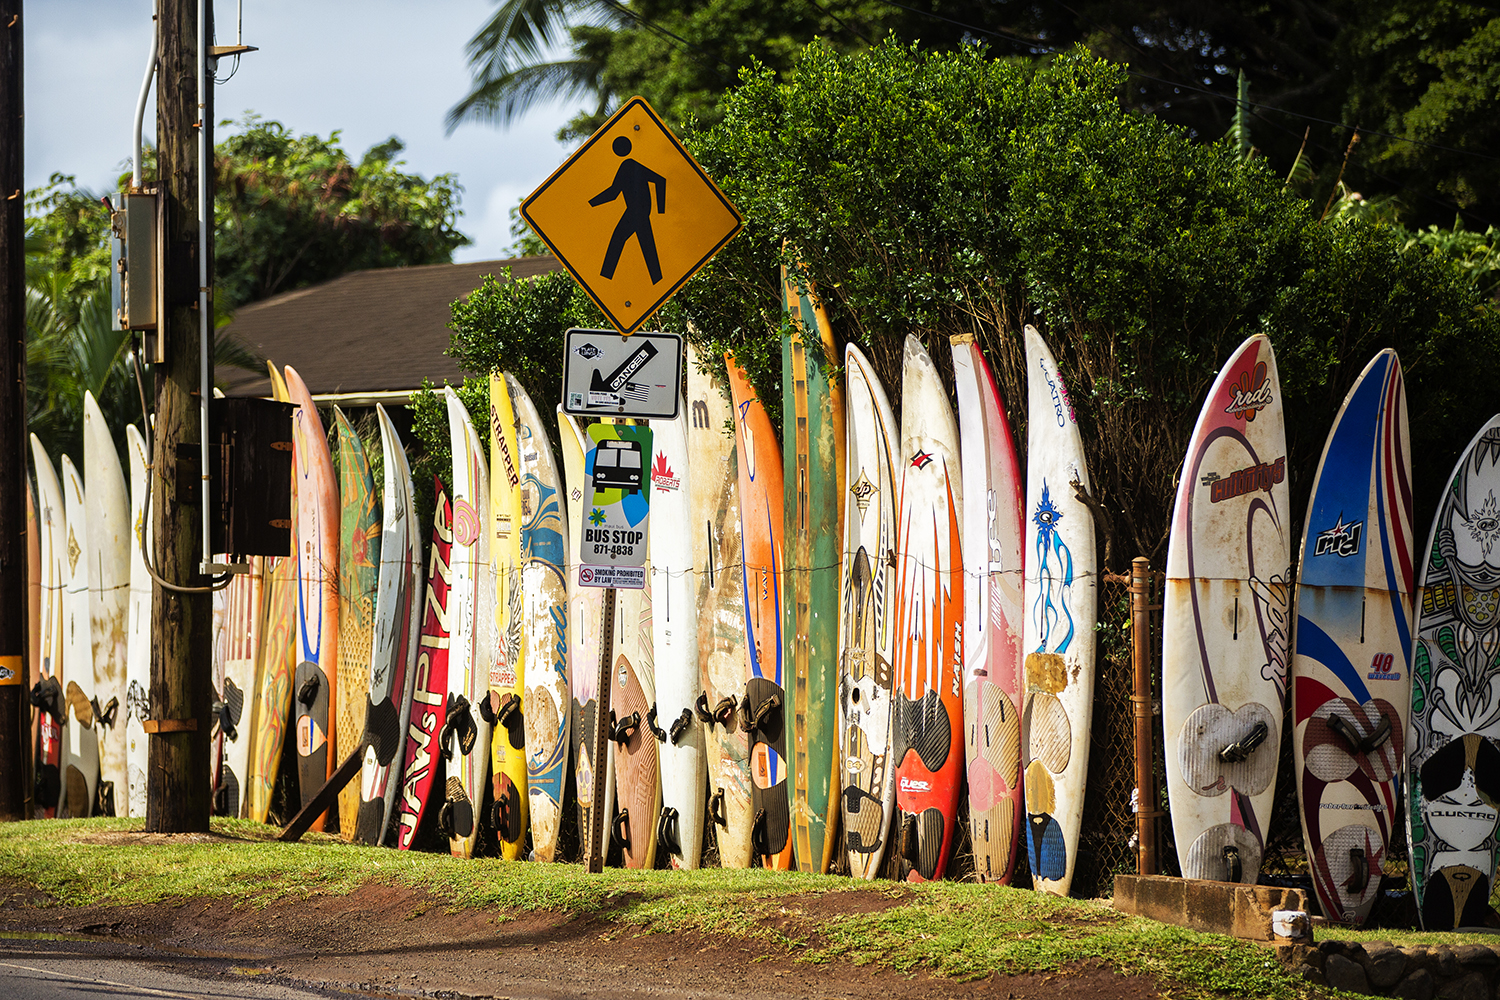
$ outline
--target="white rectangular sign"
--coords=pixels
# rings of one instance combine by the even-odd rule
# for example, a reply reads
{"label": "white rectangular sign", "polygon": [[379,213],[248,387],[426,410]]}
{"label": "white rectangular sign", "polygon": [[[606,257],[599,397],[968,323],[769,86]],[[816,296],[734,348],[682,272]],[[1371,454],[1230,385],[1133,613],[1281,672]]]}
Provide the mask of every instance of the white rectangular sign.
{"label": "white rectangular sign", "polygon": [[650,489],[645,475],[652,451],[652,432],[648,426],[600,423],[587,428],[590,445],[585,461],[585,509],[580,546],[579,585],[586,586],[644,589]]}
{"label": "white rectangular sign", "polygon": [[573,328],[566,332],[562,399],[564,412],[577,416],[673,419],[677,416],[681,382],[683,348],[681,335],[658,332],[640,332],[626,338],[614,331]]}

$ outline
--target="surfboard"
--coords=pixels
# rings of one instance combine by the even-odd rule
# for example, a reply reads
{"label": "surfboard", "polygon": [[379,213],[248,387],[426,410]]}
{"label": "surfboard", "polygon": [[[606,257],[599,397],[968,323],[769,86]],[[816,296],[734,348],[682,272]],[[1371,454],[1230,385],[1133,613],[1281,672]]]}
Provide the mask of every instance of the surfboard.
{"label": "surfboard", "polygon": [[[223,694],[229,642],[228,597],[227,588],[220,587],[211,594],[211,701],[209,749],[209,784],[213,813],[221,815],[222,802],[220,797],[224,736],[224,709]],[[227,556],[221,553],[212,560],[222,564],[228,561]]]}
{"label": "surfboard", "polygon": [[127,452],[130,468],[131,521],[129,598],[127,612],[127,682],[124,702],[128,791],[125,799],[127,816],[145,816],[147,796],[148,741],[142,722],[150,716],[150,628],[153,585],[142,554],[142,546],[150,544],[150,530],[145,521],[146,491],[149,487],[145,441],[138,427],[132,424],[126,427]]}
{"label": "surfboard", "polygon": [[1091,488],[1074,408],[1052,354],[1034,326],[1025,328],[1028,375],[1028,447],[1024,603],[1026,614],[1024,630],[1026,697],[1022,721],[1028,856],[1036,889],[1068,895],[1076,864],[1089,752],[1095,665],[1094,627],[1097,619],[1095,530],[1090,510],[1076,497],[1073,482]]}
{"label": "surfboard", "polygon": [[65,709],[63,728],[62,762],[63,788],[57,815],[65,817],[87,817],[93,814],[99,773],[99,745],[94,706],[95,686],[88,565],[91,561],[89,520],[92,512],[88,509],[83,483],[69,456],[61,456],[66,513],[65,575],[62,602],[64,644],[62,677]]}
{"label": "surfboard", "polygon": [[1410,698],[1414,577],[1409,439],[1403,377],[1397,356],[1389,348],[1372,359],[1348,394],[1331,430],[1312,488],[1299,565],[1292,664],[1293,752],[1305,846],[1319,903],[1329,919],[1357,924],[1365,921],[1379,894],[1383,864],[1393,827],[1405,805],[1400,786]]}
{"label": "surfboard", "polygon": [[[365,732],[364,719],[369,700],[380,566],[382,514],[380,496],[376,491],[369,460],[361,438],[340,408],[334,407],[338,452],[340,512],[338,581],[339,587],[339,621],[337,758],[340,762],[359,747]],[[338,794],[339,828],[344,839],[352,840],[356,834],[361,798],[361,784],[350,781]]]}
{"label": "surfboard", "polygon": [[895,803],[895,762],[890,758],[896,628],[893,619],[897,577],[895,544],[900,484],[895,472],[893,449],[900,447],[900,430],[874,368],[856,345],[848,344],[845,353],[847,446],[844,503],[841,626],[839,642],[839,699],[844,721],[840,735],[841,798],[845,848],[852,877],[870,879],[877,877],[888,846]]}
{"label": "surfboard", "polygon": [[[27,602],[27,647],[23,673],[11,682],[20,684],[29,691],[36,687],[42,679],[41,664],[41,599],[42,577],[40,529],[34,482],[29,469],[24,469]],[[41,759],[38,752],[45,713],[33,712],[31,719],[30,747],[31,751],[31,775],[34,796],[36,769]]]}
{"label": "surfboard", "polygon": [[834,852],[839,815],[839,788],[837,669],[845,440],[843,391],[836,379],[830,379],[823,366],[837,364],[838,356],[827,315],[813,288],[803,288],[782,268],[783,311],[791,317],[791,332],[782,338],[784,477],[784,542],[785,550],[783,658],[789,672],[786,711],[793,725],[788,787],[795,856],[800,871],[826,873]]}
{"label": "surfboard", "polygon": [[703,696],[694,706],[705,727],[708,809],[713,818],[719,864],[726,868],[748,868],[751,863],[751,788],[748,733],[736,708],[746,679],[746,630],[738,490],[738,465],[729,400],[722,385],[701,367],[691,343],[687,355],[688,451],[694,486],[689,492],[690,526],[697,591],[698,674]]}
{"label": "surfboard", "polygon": [[367,742],[358,789],[360,800],[354,838],[357,842],[381,845],[390,826],[400,771],[400,754],[412,710],[414,666],[421,623],[421,543],[413,503],[411,473],[400,437],[383,406],[377,403],[376,412],[382,443],[381,539],[374,611],[374,626],[363,729]]}
{"label": "surfboard", "polygon": [[490,697],[492,670],[497,659],[497,639],[494,616],[495,586],[490,572],[491,542],[485,523],[490,506],[488,469],[483,444],[464,405],[451,387],[445,387],[452,452],[453,545],[451,549],[449,607],[451,635],[448,675],[447,717],[441,735],[448,764],[444,806],[440,812],[439,827],[449,836],[451,853],[457,857],[471,857],[476,842],[485,782],[490,773],[491,715],[480,711],[480,702]]}
{"label": "surfboard", "polygon": [[252,724],[253,700],[260,687],[256,671],[263,618],[261,614],[264,580],[263,564],[259,557],[250,557],[250,572],[235,576],[227,589],[227,643],[224,675],[221,690],[220,724],[224,742],[217,793],[217,813],[238,818],[247,815],[248,804],[247,787],[254,729]]}
{"label": "surfboard", "polygon": [[[304,382],[290,365],[284,371],[289,400],[297,406],[293,416],[293,469],[297,555],[297,666],[292,680],[295,703],[299,787],[302,806],[307,805],[338,766],[333,752],[337,734],[339,509],[338,491],[322,421]],[[311,829],[323,830],[328,813],[315,820]]]}
{"label": "surfboard", "polygon": [[402,751],[401,790],[397,810],[397,847],[403,851],[410,848],[430,801],[438,769],[437,758],[445,753],[441,740],[447,716],[448,679],[451,640],[449,611],[452,579],[453,507],[440,478],[434,477],[434,519],[426,578],[425,598],[421,607],[422,621],[414,667],[411,708]]}
{"label": "surfboard", "polygon": [[516,380],[506,376],[514,408],[521,477],[520,490],[521,582],[523,642],[527,658],[523,709],[528,805],[534,859],[548,863],[556,858],[566,784],[571,715],[571,688],[569,676],[566,568],[568,539],[562,480],[546,428],[532,400]]}
{"label": "surfboard", "polygon": [[617,589],[611,702],[617,800],[618,807],[611,826],[613,838],[621,845],[625,867],[635,869],[654,868],[661,795],[658,743],[649,729],[648,715],[656,697],[653,650],[653,610],[649,561],[646,566],[647,587],[639,589]]}
{"label": "surfboard", "polygon": [[130,508],[129,493],[116,445],[92,392],[84,392],[84,474],[90,511],[89,574],[90,610],[96,695],[100,709],[96,722],[99,739],[101,781],[106,783],[102,797],[108,813],[125,812],[128,793],[125,727],[121,712],[127,685],[127,618],[130,572]]}
{"label": "surfboard", "polygon": [[37,490],[40,570],[40,586],[38,678],[35,696],[38,700],[34,768],[34,805],[36,818],[51,818],[57,815],[62,789],[62,742],[66,705],[62,681],[65,641],[64,591],[67,575],[67,541],[66,510],[61,487],[51,460],[35,433],[30,438]]}
{"label": "surfboard", "polygon": [[1276,362],[1269,338],[1256,334],[1242,343],[1225,363],[1208,392],[1189,443],[1176,494],[1168,559],[1163,621],[1162,713],[1168,795],[1180,869],[1185,877],[1256,884],[1271,817],[1284,709],[1290,628],[1290,514],[1282,399]]}
{"label": "surfboard", "polygon": [[491,821],[500,838],[502,855],[510,861],[524,857],[529,821],[524,707],[525,689],[525,632],[521,570],[522,520],[520,479],[521,470],[516,423],[516,409],[507,377],[497,372],[490,376],[489,449],[494,478],[489,498],[489,567],[484,582],[489,590],[481,606],[497,639],[488,681],[487,721],[495,725],[492,743],[487,743],[492,755],[490,775],[494,803]]}
{"label": "surfboard", "polygon": [[[648,537],[648,557],[644,564],[645,586],[638,589],[617,588],[612,649],[611,735],[618,807],[610,826],[612,839],[621,846],[624,866],[634,869],[649,869],[655,866],[659,812],[662,803],[658,743],[651,729],[650,712],[656,701],[654,650],[653,601]],[[620,437],[636,440],[643,454],[651,453],[649,430],[631,425],[619,429]],[[585,469],[591,475],[595,450],[586,454]]]}
{"label": "surfboard", "polygon": [[1021,841],[1022,824],[1020,707],[1024,699],[1022,508],[1024,497],[1023,476],[1007,413],[984,355],[972,334],[950,337],[960,426],[960,456],[964,498],[965,633],[963,683],[964,730],[970,831],[976,874],[982,881],[1008,884]]}
{"label": "surfboard", "polygon": [[1500,602],[1495,599],[1500,563],[1500,416],[1495,416],[1472,439],[1450,476],[1424,550],[1412,666],[1412,691],[1408,733],[1409,803],[1407,817],[1413,891],[1424,930],[1483,926],[1495,875],[1500,771],[1500,663],[1493,654],[1500,645]]}
{"label": "surfboard", "polygon": [[263,593],[263,616],[256,671],[258,682],[251,719],[251,751],[246,782],[247,818],[260,822],[267,822],[275,784],[279,773],[292,703],[292,682],[297,663],[298,601],[297,560],[291,556],[268,560],[270,567]]}
{"label": "surfboard", "polygon": [[[569,650],[572,720],[571,726],[581,851],[588,856],[595,777],[595,739],[598,714],[598,675],[601,651],[605,589],[581,585],[577,580],[584,520],[585,452],[588,445],[573,418],[557,408],[566,482],[568,517],[568,540]],[[604,801],[606,814],[613,814],[614,786],[613,742],[607,752],[607,766],[601,780],[605,782]]]}
{"label": "surfboard", "polygon": [[660,756],[662,807],[657,837],[660,850],[666,851],[672,868],[694,869],[700,866],[706,781],[705,734],[693,707],[703,689],[699,671],[697,585],[693,542],[691,497],[693,469],[688,451],[686,403],[679,399],[677,419],[651,421],[653,453],[650,469],[651,510],[649,528],[656,692],[654,730]]}
{"label": "surfboard", "polygon": [[742,370],[727,353],[726,364],[734,410],[738,467],[747,662],[746,681],[740,701],[741,723],[749,732],[752,788],[752,846],[766,868],[789,869],[794,863],[787,789],[787,720],[783,675],[781,626],[784,513],[784,481],[780,449],[767,414]]}
{"label": "surfboard", "polygon": [[897,536],[898,567],[895,609],[896,633],[892,736],[904,877],[910,882],[942,878],[951,855],[964,765],[961,688],[964,642],[963,495],[957,424],[937,369],[918,339],[908,334],[903,351],[903,414],[898,462],[903,470]]}

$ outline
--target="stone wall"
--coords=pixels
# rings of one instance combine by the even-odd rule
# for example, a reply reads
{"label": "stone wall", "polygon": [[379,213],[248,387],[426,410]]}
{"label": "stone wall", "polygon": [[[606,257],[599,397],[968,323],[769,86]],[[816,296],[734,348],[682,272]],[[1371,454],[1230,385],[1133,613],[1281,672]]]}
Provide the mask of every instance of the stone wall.
{"label": "stone wall", "polygon": [[1330,940],[1313,945],[1282,945],[1277,949],[1302,977],[1312,983],[1363,994],[1394,997],[1406,1000],[1494,1000],[1497,996],[1497,984],[1500,980],[1500,952],[1487,945],[1393,947],[1389,942],[1358,942]]}

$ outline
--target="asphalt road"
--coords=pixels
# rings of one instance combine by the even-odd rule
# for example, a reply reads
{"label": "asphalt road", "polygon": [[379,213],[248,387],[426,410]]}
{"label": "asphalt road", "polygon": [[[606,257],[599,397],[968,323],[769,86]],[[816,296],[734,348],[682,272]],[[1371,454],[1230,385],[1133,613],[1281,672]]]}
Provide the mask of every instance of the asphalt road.
{"label": "asphalt road", "polygon": [[152,948],[111,941],[29,939],[8,935],[0,937],[0,996],[13,1000],[111,1000],[129,998],[180,1000],[322,1000],[332,996],[349,997],[349,992],[323,990],[278,980],[273,974],[236,966],[222,959],[164,954]]}

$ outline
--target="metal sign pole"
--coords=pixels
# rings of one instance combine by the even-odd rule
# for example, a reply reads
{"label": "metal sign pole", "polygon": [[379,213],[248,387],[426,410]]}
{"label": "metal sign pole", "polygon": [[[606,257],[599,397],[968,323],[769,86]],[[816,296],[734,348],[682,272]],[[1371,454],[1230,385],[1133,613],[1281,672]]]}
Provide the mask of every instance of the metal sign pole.
{"label": "metal sign pole", "polygon": [[590,815],[589,847],[587,864],[589,873],[599,873],[603,870],[605,854],[604,838],[608,825],[605,821],[607,774],[609,764],[610,720],[610,681],[616,597],[615,588],[609,588],[605,592],[600,658],[598,668],[596,717],[595,721],[592,801]]}

